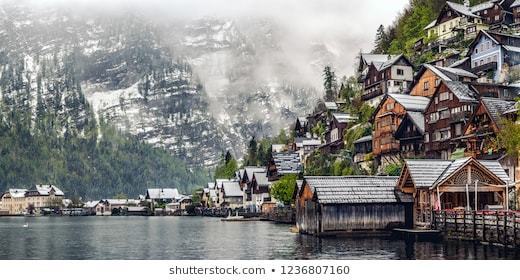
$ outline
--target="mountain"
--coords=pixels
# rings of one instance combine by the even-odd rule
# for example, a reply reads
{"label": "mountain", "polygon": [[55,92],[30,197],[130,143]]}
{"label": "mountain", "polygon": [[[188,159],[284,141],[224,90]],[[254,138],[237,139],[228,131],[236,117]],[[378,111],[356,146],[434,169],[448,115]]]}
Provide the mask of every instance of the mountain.
{"label": "mountain", "polygon": [[[321,96],[321,73],[323,66],[344,60],[341,51],[331,42],[296,42],[288,35],[291,31],[275,20],[268,18],[236,19],[207,17],[196,19],[176,18],[158,21],[134,11],[120,11],[116,13],[90,13],[77,10],[69,6],[33,5],[34,2],[4,2],[0,9],[0,58],[3,83],[1,90],[6,93],[6,101],[22,104],[33,124],[39,119],[36,100],[41,98],[47,106],[58,106],[56,130],[63,136],[67,129],[76,129],[81,136],[86,112],[90,110],[97,122],[104,122],[157,148],[165,149],[175,157],[184,160],[190,167],[214,167],[225,150],[231,150],[236,158],[241,158],[249,138],[277,134],[280,129],[288,127],[297,116],[310,112],[312,106]],[[17,88],[14,96],[11,88],[17,76],[23,86]],[[66,101],[80,98],[79,103]]]}

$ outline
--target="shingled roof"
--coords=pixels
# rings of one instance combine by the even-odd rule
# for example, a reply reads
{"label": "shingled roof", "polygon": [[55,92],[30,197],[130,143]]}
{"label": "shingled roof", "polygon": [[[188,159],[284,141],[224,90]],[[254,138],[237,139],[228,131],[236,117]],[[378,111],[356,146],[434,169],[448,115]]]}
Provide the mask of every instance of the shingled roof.
{"label": "shingled roof", "polygon": [[241,197],[243,196],[243,192],[242,191],[238,182],[223,182],[223,190],[226,198],[227,197]]}
{"label": "shingled roof", "polygon": [[[429,98],[421,96],[412,96],[404,94],[388,94],[388,96],[392,97],[395,101],[402,105],[407,111],[416,111],[423,112],[426,108],[430,100]],[[379,103],[382,104],[383,102]]]}
{"label": "shingled roof", "polygon": [[464,83],[457,81],[444,81],[445,84],[452,93],[462,102],[478,102],[476,95],[474,91],[470,89],[470,86]]}
{"label": "shingled roof", "polygon": [[483,97],[481,100],[482,103],[486,108],[492,121],[497,125],[500,126],[500,118],[501,120],[503,114],[507,111],[513,106],[515,105],[515,101],[509,101],[496,98]]}
{"label": "shingled roof", "polygon": [[398,177],[388,176],[320,176],[316,177],[310,176],[304,178],[304,185],[308,185],[314,192],[319,203],[326,204],[350,204],[373,203],[397,203],[402,201],[396,193],[395,189]]}
{"label": "shingled roof", "polygon": [[488,170],[505,183],[509,178],[498,161],[491,161],[477,160],[467,157],[462,159],[452,160],[405,160],[405,171],[407,169],[416,188],[431,188],[442,182],[449,177],[455,172],[472,161],[475,161],[479,163]]}
{"label": "shingled roof", "polygon": [[286,153],[276,153],[272,154],[274,163],[276,167],[277,173],[282,175],[285,174],[296,174],[301,173],[302,169],[302,165],[300,160],[300,156],[298,153],[288,152]]}

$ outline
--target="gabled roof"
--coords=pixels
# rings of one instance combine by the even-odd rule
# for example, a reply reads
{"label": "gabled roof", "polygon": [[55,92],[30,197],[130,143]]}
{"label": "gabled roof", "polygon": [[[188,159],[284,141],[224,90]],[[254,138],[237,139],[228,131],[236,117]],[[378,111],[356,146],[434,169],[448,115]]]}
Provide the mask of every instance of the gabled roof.
{"label": "gabled roof", "polygon": [[472,7],[468,7],[462,4],[455,3],[453,2],[447,1],[446,4],[448,6],[453,10],[459,13],[459,14],[467,16],[476,18],[480,18],[481,17],[477,15],[472,12]]}
{"label": "gabled roof", "polygon": [[285,174],[297,174],[302,172],[302,165],[300,159],[300,155],[295,152],[288,152],[284,153],[275,153],[272,155],[274,163],[276,167],[277,173],[282,175]]}
{"label": "gabled roof", "polygon": [[[426,108],[430,100],[429,98],[420,96],[412,96],[404,94],[387,94],[393,99],[400,104],[408,111],[416,111],[423,112]],[[383,102],[382,100],[381,105]]]}
{"label": "gabled roof", "polygon": [[469,60],[469,57],[465,57],[459,60],[454,62],[454,63],[448,66],[451,68],[455,68],[459,67]]}
{"label": "gabled roof", "polygon": [[303,185],[309,185],[314,191],[315,197],[319,203],[326,204],[348,204],[371,203],[396,203],[401,202],[400,197],[397,196],[395,189],[398,177],[384,176],[323,176],[311,177],[305,177]]}
{"label": "gabled roof", "polygon": [[269,181],[268,180],[267,173],[265,172],[258,172],[253,174],[253,178],[255,179],[258,186],[266,186],[270,185]]}
{"label": "gabled roof", "polygon": [[488,171],[504,183],[510,180],[498,161],[492,161],[476,160],[473,158],[462,158],[455,160],[405,160],[405,167],[401,175],[402,177],[405,172],[408,172],[416,188],[433,188],[442,183],[456,172],[471,162],[475,162]]}
{"label": "gabled roof", "polygon": [[388,68],[389,67],[393,66],[396,63],[402,59],[404,59],[407,64],[412,65],[410,61],[402,54],[395,56],[383,62],[373,62],[374,65],[378,71],[381,71]]}
{"label": "gabled roof", "polygon": [[327,110],[334,111],[338,110],[338,106],[336,102],[324,102],[325,106]]}
{"label": "gabled roof", "polygon": [[25,197],[25,195],[28,190],[26,189],[8,189],[8,191],[3,194],[8,194],[13,198],[20,198]]}
{"label": "gabled roof", "polygon": [[[424,134],[425,127],[425,123],[424,114],[420,112],[407,111],[405,118],[405,119],[409,119],[414,125],[417,129],[417,130],[420,134]],[[395,135],[399,135],[399,134],[403,128],[404,130],[404,124],[407,123],[403,120],[395,132]]]}
{"label": "gabled roof", "polygon": [[244,176],[248,176],[247,177],[250,182],[252,178],[254,173],[259,172],[266,172],[266,167],[259,167],[253,166],[249,166],[244,168],[244,173],[242,177],[243,180]]}
{"label": "gabled roof", "polygon": [[367,142],[372,141],[372,135],[367,135],[369,136],[365,136],[360,138],[353,142],[353,144],[355,144]]}
{"label": "gabled roof", "polygon": [[53,185],[35,185],[34,187],[29,190],[29,192],[36,192],[40,195],[44,196],[48,196],[53,191],[56,196],[64,196],[64,193],[57,187]]}
{"label": "gabled roof", "polygon": [[509,101],[496,98],[482,97],[481,102],[485,107],[492,121],[498,126],[500,125],[500,120],[505,112],[513,106],[515,105],[515,101]]}
{"label": "gabled roof", "polygon": [[174,199],[181,196],[177,188],[153,188],[147,190],[146,198],[149,199]]}
{"label": "gabled roof", "polygon": [[476,75],[468,71],[459,68],[449,67],[442,67],[429,64],[423,64],[423,65],[416,75],[416,81],[418,81],[421,75],[427,70],[431,71],[443,81],[458,81],[460,77],[466,77],[474,79],[478,78]]}
{"label": "gabled roof", "polygon": [[520,6],[520,0],[515,0],[511,5],[510,7],[512,8]]}
{"label": "gabled roof", "polygon": [[341,113],[337,112],[339,113],[334,113],[332,114],[334,118],[339,122],[337,123],[346,123],[355,122],[359,119],[358,118],[353,116],[349,114],[343,113]]}
{"label": "gabled roof", "polygon": [[453,94],[462,102],[478,102],[478,100],[475,92],[471,89],[469,85],[458,81],[443,81],[444,83]]}
{"label": "gabled roof", "polygon": [[236,180],[228,179],[216,179],[215,181],[215,185],[216,189],[220,189],[222,188],[222,184],[225,182],[232,182]]}
{"label": "gabled roof", "polygon": [[395,57],[395,55],[382,54],[362,53],[361,56],[361,60],[367,65],[369,65],[374,62],[378,62],[382,63],[391,59]]}
{"label": "gabled roof", "polygon": [[227,197],[242,197],[243,195],[243,193],[238,182],[223,182],[223,190],[226,198]]}
{"label": "gabled roof", "polygon": [[503,113],[504,114],[509,114],[514,113],[519,111],[520,103],[520,102],[517,102],[514,104]]}

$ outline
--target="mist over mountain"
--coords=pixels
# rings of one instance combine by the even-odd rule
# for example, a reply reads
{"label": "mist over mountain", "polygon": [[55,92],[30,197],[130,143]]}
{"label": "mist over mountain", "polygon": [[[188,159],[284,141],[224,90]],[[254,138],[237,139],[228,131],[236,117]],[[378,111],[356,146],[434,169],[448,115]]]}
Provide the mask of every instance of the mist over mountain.
{"label": "mist over mountain", "polygon": [[[82,133],[82,116],[87,114],[84,106],[69,107],[67,101],[76,97],[71,92],[81,91],[96,117],[157,147],[167,149],[172,154],[195,166],[214,166],[222,152],[230,148],[238,158],[242,155],[247,140],[252,136],[271,135],[288,126],[296,116],[309,112],[316,100],[322,96],[321,72],[324,65],[333,65],[339,75],[351,73],[355,53],[362,48],[370,49],[371,41],[366,39],[367,34],[346,30],[348,21],[340,14],[324,18],[306,17],[307,13],[292,0],[282,5],[286,8],[293,7],[295,11],[287,13],[256,4],[256,10],[240,1],[231,7],[220,1],[195,1],[112,1],[105,3],[94,1],[3,1],[0,7],[0,67],[2,98],[10,101],[8,106],[14,108],[22,104],[34,123],[38,118],[36,101],[40,99],[59,108],[59,133],[63,134],[72,126]],[[324,15],[337,8],[347,9],[356,5],[324,1],[321,6],[313,2],[310,7],[321,8],[314,15]],[[76,90],[55,90],[60,87],[74,87]],[[13,87],[16,81],[23,86]]]}

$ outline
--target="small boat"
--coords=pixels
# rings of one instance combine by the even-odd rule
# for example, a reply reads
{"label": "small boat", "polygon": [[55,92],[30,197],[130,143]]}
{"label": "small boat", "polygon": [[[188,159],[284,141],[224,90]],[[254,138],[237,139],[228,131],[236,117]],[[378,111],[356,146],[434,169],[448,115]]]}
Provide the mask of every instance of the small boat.
{"label": "small boat", "polygon": [[28,228],[29,227],[28,223],[26,223],[22,226],[25,228]]}

